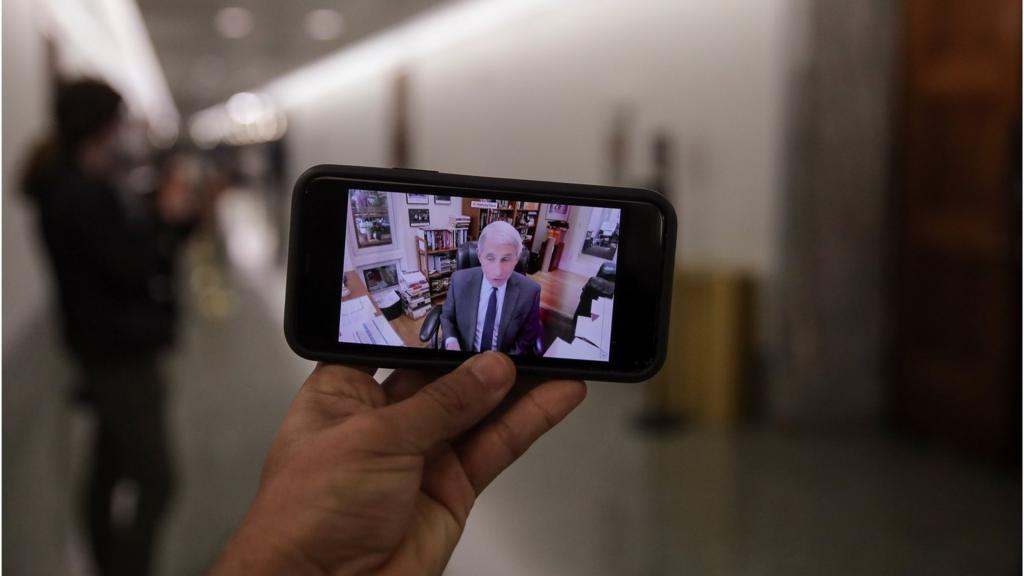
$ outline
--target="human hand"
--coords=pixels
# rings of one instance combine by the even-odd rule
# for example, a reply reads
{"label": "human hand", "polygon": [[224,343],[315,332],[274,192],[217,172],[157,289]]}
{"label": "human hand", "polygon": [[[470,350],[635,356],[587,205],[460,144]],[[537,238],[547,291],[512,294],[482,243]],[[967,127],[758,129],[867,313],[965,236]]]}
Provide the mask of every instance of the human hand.
{"label": "human hand", "polygon": [[457,351],[461,351],[461,348],[459,344],[457,339],[452,338],[447,340],[445,345],[447,350]]}
{"label": "human hand", "polygon": [[[212,570],[211,576],[242,574],[441,574],[458,541],[475,499],[489,483],[583,400],[587,391],[581,381],[549,381],[511,395],[516,369],[507,356],[491,351],[473,357],[452,372],[433,381],[424,373],[397,370],[380,387],[367,371],[338,365],[319,365],[297,394],[268,455],[258,493],[248,514]],[[488,416],[505,399],[506,408]]]}
{"label": "human hand", "polygon": [[156,201],[158,212],[164,221],[173,224],[181,223],[190,219],[196,211],[196,205],[190,176],[187,168],[180,160],[171,160],[166,167],[161,185],[157,192]]}

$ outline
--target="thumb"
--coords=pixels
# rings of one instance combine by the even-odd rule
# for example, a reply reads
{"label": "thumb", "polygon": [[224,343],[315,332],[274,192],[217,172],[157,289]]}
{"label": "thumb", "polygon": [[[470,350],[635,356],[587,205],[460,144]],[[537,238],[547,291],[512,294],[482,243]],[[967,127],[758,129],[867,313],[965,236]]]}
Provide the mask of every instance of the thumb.
{"label": "thumb", "polygon": [[487,352],[472,357],[455,370],[429,384],[407,399],[379,410],[377,416],[388,423],[390,428],[398,432],[403,449],[413,452],[424,452],[438,442],[452,438],[474,426],[499,404],[511,388],[515,380],[515,366],[506,355],[495,352]]}

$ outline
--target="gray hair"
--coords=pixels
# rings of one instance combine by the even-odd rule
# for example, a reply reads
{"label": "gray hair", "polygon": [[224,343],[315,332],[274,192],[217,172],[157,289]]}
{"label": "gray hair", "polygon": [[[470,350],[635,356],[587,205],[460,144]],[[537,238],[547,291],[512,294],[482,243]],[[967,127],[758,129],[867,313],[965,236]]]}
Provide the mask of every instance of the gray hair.
{"label": "gray hair", "polygon": [[481,232],[477,246],[477,250],[478,254],[483,249],[484,243],[489,240],[493,243],[501,245],[513,245],[517,247],[516,257],[520,256],[523,248],[523,241],[521,236],[517,229],[507,222],[499,220],[488,224]]}

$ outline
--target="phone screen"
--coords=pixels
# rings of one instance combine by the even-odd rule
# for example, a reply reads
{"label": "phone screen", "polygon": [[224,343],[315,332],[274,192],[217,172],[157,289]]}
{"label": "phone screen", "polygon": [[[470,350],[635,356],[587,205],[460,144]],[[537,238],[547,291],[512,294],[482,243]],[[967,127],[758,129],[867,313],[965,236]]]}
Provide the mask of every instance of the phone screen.
{"label": "phone screen", "polygon": [[621,247],[621,209],[589,205],[548,203],[522,200],[433,195],[349,187],[347,198],[337,343],[414,348],[432,348],[470,352],[496,350],[514,356],[609,362],[612,345],[616,274]]}

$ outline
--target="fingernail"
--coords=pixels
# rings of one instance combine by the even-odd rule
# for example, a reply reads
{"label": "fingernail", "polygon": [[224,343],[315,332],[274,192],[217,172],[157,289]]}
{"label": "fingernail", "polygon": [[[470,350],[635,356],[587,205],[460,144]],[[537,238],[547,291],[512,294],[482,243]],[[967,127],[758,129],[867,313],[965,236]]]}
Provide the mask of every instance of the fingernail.
{"label": "fingernail", "polygon": [[469,362],[469,367],[472,372],[478,376],[485,386],[492,390],[499,390],[507,387],[513,381],[507,362],[501,358],[499,354],[492,352],[488,352],[472,357]]}

